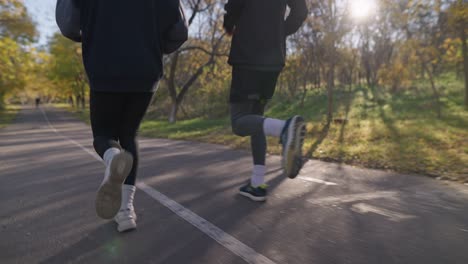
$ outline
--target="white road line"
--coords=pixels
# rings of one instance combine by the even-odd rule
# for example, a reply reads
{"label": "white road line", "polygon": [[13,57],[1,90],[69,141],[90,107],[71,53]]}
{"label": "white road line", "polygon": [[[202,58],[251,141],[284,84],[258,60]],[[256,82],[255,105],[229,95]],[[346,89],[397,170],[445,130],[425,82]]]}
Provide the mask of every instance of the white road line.
{"label": "white road line", "polygon": [[309,202],[316,205],[326,206],[329,205],[333,205],[343,203],[349,203],[359,201],[363,201],[376,199],[383,198],[396,198],[397,194],[397,192],[389,191],[382,191],[380,192],[366,193],[346,195],[334,196],[316,199],[312,199],[306,200]]}
{"label": "white road line", "polygon": [[258,253],[249,247],[211,223],[164,195],[146,184],[142,182],[137,183],[138,188],[142,190],[151,197],[153,198],[182,218],[219,243],[229,250],[249,263],[261,263],[270,264],[275,262]]}
{"label": "white road line", "polygon": [[61,134],[60,133],[56,128],[52,126],[45,112],[42,107],[40,109],[47,123],[51,130],[57,134],[59,136],[65,139],[83,150],[92,156],[97,160],[101,162],[103,162],[100,156],[93,151],[90,150],[80,144],[72,139],[66,137]]}
{"label": "white road line", "polygon": [[337,183],[325,181],[323,180],[310,177],[309,177],[300,176],[296,178],[299,179],[306,181],[317,183],[323,184],[331,186],[339,185]]}
{"label": "white road line", "polygon": [[354,204],[352,205],[351,210],[355,211],[355,212],[363,214],[372,213],[378,214],[389,218],[389,220],[396,222],[400,222],[404,220],[416,218],[416,216],[412,215],[408,215],[382,208],[363,203],[357,203],[359,204]]}
{"label": "white road line", "polygon": [[[143,182],[141,180],[137,185],[137,187],[146,193],[151,197],[166,207],[185,220],[216,241],[221,245],[247,262],[251,264],[274,264],[276,263],[246,245],[203,218],[194,213]],[[41,110],[50,128],[61,137],[77,146],[92,156],[97,160],[102,163],[102,159],[96,154],[77,142],[63,135],[56,129],[52,126],[45,112],[41,107]]]}

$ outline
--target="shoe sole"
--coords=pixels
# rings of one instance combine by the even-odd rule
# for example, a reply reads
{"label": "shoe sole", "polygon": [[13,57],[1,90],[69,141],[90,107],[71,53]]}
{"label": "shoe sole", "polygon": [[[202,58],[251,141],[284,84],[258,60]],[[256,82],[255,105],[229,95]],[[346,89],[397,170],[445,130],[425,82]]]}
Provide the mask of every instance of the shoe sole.
{"label": "shoe sole", "polygon": [[266,201],[266,197],[257,197],[252,195],[252,194],[245,192],[240,191],[239,194],[248,198],[254,201],[259,202],[264,202]]}
{"label": "shoe sole", "polygon": [[293,137],[289,137],[284,150],[283,151],[283,163],[284,175],[292,179],[296,178],[302,168],[303,164],[302,159],[302,151],[306,130],[304,119],[300,116],[295,116],[291,121],[291,123],[288,128],[288,135],[293,135]]}
{"label": "shoe sole", "polygon": [[133,163],[133,159],[132,155],[127,152],[123,151],[115,156],[112,161],[110,167],[110,173],[109,180],[100,186],[96,196],[95,205],[97,215],[101,218],[106,219],[111,219],[117,214],[119,210],[121,205],[122,193],[122,185],[125,180],[129,174],[131,170]]}
{"label": "shoe sole", "polygon": [[303,159],[303,149],[304,141],[306,134],[306,126],[304,122],[302,120],[302,122],[298,127],[296,131],[295,146],[295,153],[293,166],[291,174],[290,173],[288,177],[292,179],[296,178],[300,172],[304,164]]}

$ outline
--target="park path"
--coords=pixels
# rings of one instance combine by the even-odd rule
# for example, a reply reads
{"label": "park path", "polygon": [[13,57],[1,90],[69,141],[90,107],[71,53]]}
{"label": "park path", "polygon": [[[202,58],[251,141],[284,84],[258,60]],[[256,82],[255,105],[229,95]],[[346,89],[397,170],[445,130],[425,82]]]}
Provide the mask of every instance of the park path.
{"label": "park path", "polygon": [[224,263],[330,264],[335,263],[408,263],[417,264],[468,263],[468,186],[441,182],[425,177],[358,168],[309,160],[299,178],[292,180],[282,178],[278,156],[270,156],[268,160],[269,170],[267,178],[270,192],[269,200],[264,204],[254,203],[236,194],[238,189],[248,178],[251,167],[250,153],[212,144],[141,138],[141,165],[136,202],[138,229],[133,232],[118,234],[114,223],[98,219],[94,211],[94,195],[103,175],[103,165],[93,152],[90,128],[67,113],[53,108],[36,109],[24,108],[14,123],[0,132],[0,263],[201,263],[205,264]]}

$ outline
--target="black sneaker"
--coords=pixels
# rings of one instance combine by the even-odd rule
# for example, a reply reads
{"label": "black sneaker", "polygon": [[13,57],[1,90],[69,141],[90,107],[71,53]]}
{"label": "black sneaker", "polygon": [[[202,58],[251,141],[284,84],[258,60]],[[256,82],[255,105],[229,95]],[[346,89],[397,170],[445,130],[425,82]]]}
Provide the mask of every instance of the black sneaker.
{"label": "black sneaker", "polygon": [[240,188],[240,190],[239,194],[247,197],[254,201],[256,201],[261,202],[266,201],[267,189],[267,185],[264,184],[257,187],[256,188],[252,186],[251,186],[249,182],[248,184]]}
{"label": "black sneaker", "polygon": [[281,143],[283,147],[282,154],[282,166],[284,171],[284,175],[292,179],[296,177],[299,173],[302,168],[303,164],[303,158],[302,151],[306,130],[304,119],[300,116],[297,115],[287,120],[282,132],[280,139],[280,143]]}

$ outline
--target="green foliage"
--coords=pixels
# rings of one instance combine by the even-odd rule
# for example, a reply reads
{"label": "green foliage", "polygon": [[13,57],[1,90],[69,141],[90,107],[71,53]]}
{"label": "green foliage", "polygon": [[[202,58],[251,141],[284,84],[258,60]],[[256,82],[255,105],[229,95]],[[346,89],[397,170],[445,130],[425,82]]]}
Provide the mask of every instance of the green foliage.
{"label": "green foliage", "polygon": [[[458,0],[423,0],[399,1],[381,0],[378,13],[358,21],[353,20],[342,1],[308,0],[311,15],[298,33],[288,39],[288,61],[278,81],[277,93],[268,107],[267,115],[285,119],[294,114],[301,114],[309,120],[306,146],[310,157],[381,168],[392,168],[401,171],[426,173],[432,175],[442,175],[455,179],[466,179],[468,114],[463,108],[463,89],[460,81],[466,59],[466,27],[468,15],[466,1]],[[235,137],[231,131],[228,117],[228,100],[231,68],[226,63],[230,40],[222,32],[222,6],[211,0],[185,1],[193,16],[190,39],[177,56],[165,57],[166,72],[152,106],[142,126],[142,135],[179,139],[198,140],[248,148],[248,138]],[[82,62],[80,45],[65,39],[58,33],[51,38],[47,51],[39,51],[31,47],[31,41],[36,38],[35,26],[20,0],[0,0],[0,108],[5,97],[23,101],[40,95],[47,101],[63,101],[75,98],[87,98],[88,88]],[[276,140],[270,140],[270,152],[279,153]],[[168,115],[180,121],[176,125],[164,122]],[[76,113],[87,121],[89,114],[85,109]],[[176,105],[181,111],[172,111]]]}
{"label": "green foliage", "polygon": [[0,129],[6,126],[12,122],[16,116],[18,111],[18,109],[14,107],[10,106],[8,106],[4,108],[0,108]]}
{"label": "green foliage", "polygon": [[55,85],[56,90],[62,99],[67,99],[74,96],[78,98],[79,96],[83,101],[86,96],[88,89],[87,79],[83,64],[81,45],[65,38],[57,32],[52,38],[49,44],[50,50],[50,60],[48,64],[48,77]]}
{"label": "green foliage", "polygon": [[449,23],[451,27],[455,28],[455,30],[465,30],[465,32],[468,32],[467,26],[468,22],[468,2],[467,2],[463,0],[456,0],[450,7],[448,11],[448,17]]}
{"label": "green foliage", "polygon": [[[267,108],[267,116],[284,119],[296,114],[302,114],[308,122],[308,132],[305,143],[306,150],[309,157],[367,167],[396,170],[401,172],[426,174],[432,176],[441,176],[449,179],[468,182],[468,173],[466,166],[468,159],[468,113],[463,110],[463,96],[462,83],[454,78],[453,74],[443,76],[437,80],[437,85],[442,88],[443,118],[439,119],[432,109],[431,92],[426,89],[428,82],[415,82],[412,89],[376,96],[376,89],[358,85],[351,90],[337,90],[336,97],[335,119],[330,126],[326,126],[326,94],[322,89],[308,92],[303,105],[297,99],[285,102],[278,93]],[[153,137],[186,140],[192,140],[222,144],[248,149],[250,146],[248,137],[243,138],[235,136],[231,131],[229,118],[214,119],[206,118],[187,119],[174,124],[147,116],[141,127],[141,135]],[[269,152],[279,154],[281,150],[276,138],[269,138]],[[84,120],[89,120],[88,112],[81,112],[77,114]]]}
{"label": "green foliage", "polygon": [[2,104],[6,96],[23,90],[29,78],[28,72],[33,65],[30,54],[15,41],[9,38],[0,38],[0,105]]}
{"label": "green foliage", "polygon": [[[401,172],[420,173],[435,176],[441,176],[455,180],[468,181],[468,172],[465,167],[468,162],[468,113],[463,110],[463,99],[462,84],[450,74],[438,79],[437,86],[444,87],[442,119],[437,118],[433,110],[432,94],[427,88],[429,82],[420,82],[413,84],[412,90],[405,90],[395,93],[388,93],[376,96],[376,89],[357,86],[350,91],[338,90],[336,96],[335,119],[329,127],[326,126],[326,93],[322,90],[309,91],[302,106],[298,97],[288,102],[284,101],[280,94],[276,95],[267,110],[267,116],[285,119],[295,114],[302,114],[308,121],[308,133],[305,143],[309,157],[361,166],[396,170]],[[175,124],[155,120],[150,117],[142,125],[142,134],[146,136],[191,140],[225,144],[236,147],[249,148],[248,138],[236,137],[231,133],[229,119],[204,119],[198,118],[181,121]],[[269,140],[269,151],[278,155],[281,151],[276,138]]]}
{"label": "green foliage", "polygon": [[35,51],[30,45],[37,35],[35,26],[22,1],[14,0],[0,0],[0,108],[3,108],[4,102],[7,97],[20,94],[26,92],[26,87],[32,80],[31,72],[35,66]]}
{"label": "green foliage", "polygon": [[34,23],[28,13],[28,12],[23,3],[23,1],[17,0],[0,0],[0,38],[4,38],[8,37],[23,44],[34,41],[38,34]]}

